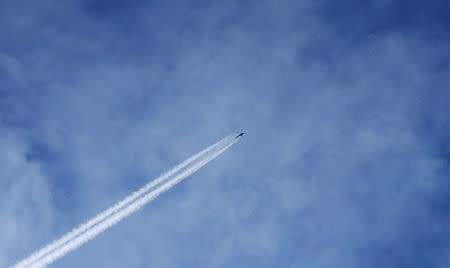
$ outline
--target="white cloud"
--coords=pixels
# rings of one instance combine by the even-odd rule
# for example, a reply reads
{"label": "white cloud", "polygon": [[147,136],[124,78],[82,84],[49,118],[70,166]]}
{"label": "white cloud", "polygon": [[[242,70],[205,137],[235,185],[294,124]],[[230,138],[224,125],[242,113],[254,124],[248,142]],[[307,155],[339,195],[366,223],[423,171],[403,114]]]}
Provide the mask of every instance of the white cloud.
{"label": "white cloud", "polygon": [[21,136],[7,129],[1,127],[0,144],[0,160],[1,180],[0,195],[2,199],[0,207],[0,228],[2,231],[2,235],[0,239],[0,266],[5,267],[25,252],[32,250],[32,248],[48,238],[49,230],[53,224],[52,219],[53,211],[50,196],[50,189],[46,180],[46,176],[41,171],[39,164],[32,161],[28,161],[26,157],[29,149]]}

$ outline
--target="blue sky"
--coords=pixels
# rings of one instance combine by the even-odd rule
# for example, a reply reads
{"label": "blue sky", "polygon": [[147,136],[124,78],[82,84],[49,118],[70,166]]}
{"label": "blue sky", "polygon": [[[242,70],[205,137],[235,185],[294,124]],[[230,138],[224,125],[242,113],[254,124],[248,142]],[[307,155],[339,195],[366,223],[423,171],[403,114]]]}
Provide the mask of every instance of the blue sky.
{"label": "blue sky", "polygon": [[448,1],[214,1],[181,2],[153,1],[43,1],[7,1],[0,4],[0,267],[8,266],[62,235],[189,156],[233,131],[245,129],[249,134],[223,155],[185,181],[124,221],[55,263],[54,267],[295,267],[448,267],[450,263],[450,206],[450,107],[449,30]]}

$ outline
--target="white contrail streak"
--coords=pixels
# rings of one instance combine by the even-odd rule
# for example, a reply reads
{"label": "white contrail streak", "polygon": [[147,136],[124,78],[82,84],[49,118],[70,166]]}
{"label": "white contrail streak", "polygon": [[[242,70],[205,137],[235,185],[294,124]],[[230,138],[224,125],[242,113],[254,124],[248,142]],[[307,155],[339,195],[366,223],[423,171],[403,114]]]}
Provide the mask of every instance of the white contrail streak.
{"label": "white contrail streak", "polygon": [[[115,205],[84,224],[65,235],[60,239],[45,247],[28,258],[15,265],[14,268],[29,266],[34,267],[41,267],[46,265],[63,256],[70,251],[80,246],[141,207],[146,203],[157,197],[157,196],[196,171],[223,152],[237,141],[230,135],[225,138],[188,159],[174,168],[143,187]],[[156,185],[168,179],[174,174],[205,155],[205,159],[194,165],[173,178],[168,182],[148,193],[143,195]],[[208,154],[218,146],[229,143],[226,147],[213,154],[208,156]]]}
{"label": "white contrail streak", "polygon": [[26,267],[43,256],[48,254],[52,251],[74,238],[87,230],[93,226],[130,203],[158,184],[162,182],[180,170],[184,168],[194,161],[203,156],[216,147],[224,143],[235,135],[232,134],[227,136],[218,142],[210,146],[184,161],[173,168],[147,184],[137,191],[132,193],[127,197],[106,210],[102,212],[90,220],[71,231],[59,239],[54,241],[15,265],[14,268]]}

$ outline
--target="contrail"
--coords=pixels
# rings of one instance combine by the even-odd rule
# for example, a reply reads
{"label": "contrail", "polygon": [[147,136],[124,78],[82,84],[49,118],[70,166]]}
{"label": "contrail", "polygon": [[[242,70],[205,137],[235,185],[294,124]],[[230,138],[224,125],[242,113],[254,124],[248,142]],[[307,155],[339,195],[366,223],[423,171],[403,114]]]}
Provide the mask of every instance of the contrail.
{"label": "contrail", "polygon": [[[15,268],[27,266],[36,267],[41,267],[51,263],[57,259],[63,256],[70,251],[75,249],[127,216],[158,196],[158,195],[167,190],[177,183],[193,173],[226,150],[237,141],[230,135],[213,145],[198,153],[148,184],[143,187],[115,205],[79,227],[75,229],[58,240],[40,250],[26,259],[13,266]],[[186,169],[180,174],[171,179],[166,183],[144,195],[151,188],[169,178],[176,173],[204,155],[208,156],[204,159],[191,167]],[[223,144],[229,144],[220,150],[210,155],[207,154]]]}
{"label": "contrail", "polygon": [[59,239],[54,241],[25,259],[13,266],[14,268],[25,267],[34,262],[43,256],[48,254],[52,251],[79,235],[87,230],[94,225],[98,223],[119,210],[133,201],[155,186],[162,182],[180,170],[184,168],[194,161],[198,159],[206,154],[216,147],[224,143],[229,139],[233,137],[233,133],[214,144],[210,146],[184,161],[173,168],[147,184],[137,191],[136,191],[106,210],[102,212],[90,220],[71,231]]}

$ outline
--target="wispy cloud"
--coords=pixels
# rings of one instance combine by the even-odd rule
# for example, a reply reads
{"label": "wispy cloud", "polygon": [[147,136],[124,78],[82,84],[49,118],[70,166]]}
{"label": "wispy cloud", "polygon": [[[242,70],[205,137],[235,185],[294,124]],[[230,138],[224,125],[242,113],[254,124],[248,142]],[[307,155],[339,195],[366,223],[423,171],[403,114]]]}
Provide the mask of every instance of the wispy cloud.
{"label": "wispy cloud", "polygon": [[[351,267],[446,266],[448,247],[441,239],[448,236],[449,156],[449,44],[448,1],[380,1],[369,3],[354,1],[243,1],[195,3],[181,1],[175,7],[163,1],[144,1],[124,7],[108,2],[92,5],[82,1],[53,2],[44,0],[35,5],[6,0],[0,2],[0,53],[8,58],[0,68],[0,133],[9,133],[1,136],[0,203],[0,229],[12,231],[0,238],[0,266],[7,266],[146,183],[148,176],[153,176],[202,147],[205,140],[217,139],[227,130],[245,128],[251,135],[235,152],[198,173],[211,179],[184,183],[141,212],[59,261],[65,267],[107,266],[158,267],[274,267]],[[125,239],[130,242],[125,246],[116,243]],[[17,79],[27,82],[21,86]]]}

